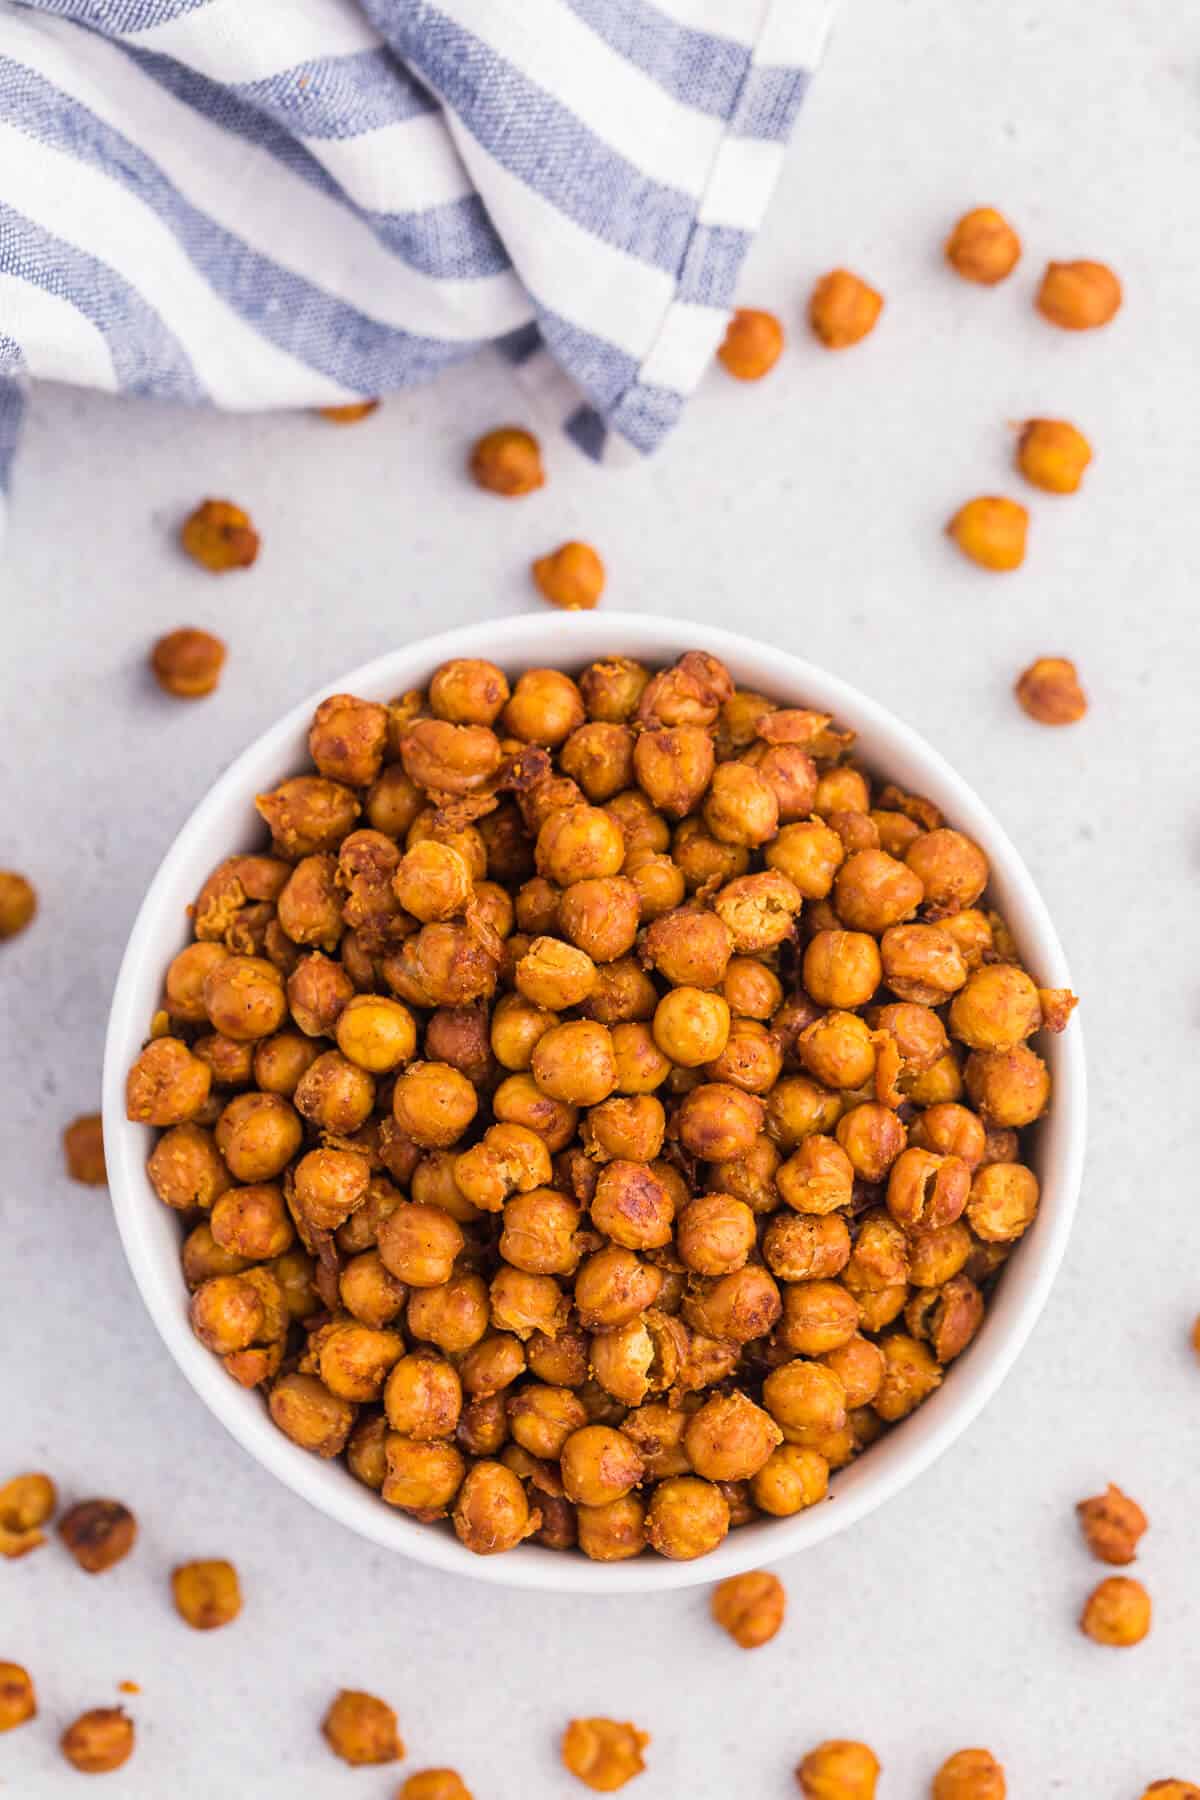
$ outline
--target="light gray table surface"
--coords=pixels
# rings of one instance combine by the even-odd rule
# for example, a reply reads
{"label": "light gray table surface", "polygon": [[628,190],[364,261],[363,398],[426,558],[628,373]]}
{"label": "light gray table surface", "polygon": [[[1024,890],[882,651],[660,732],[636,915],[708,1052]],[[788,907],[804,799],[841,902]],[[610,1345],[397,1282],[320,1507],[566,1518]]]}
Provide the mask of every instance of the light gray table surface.
{"label": "light gray table surface", "polygon": [[[486,359],[340,433],[311,418],[216,418],[44,389],[33,400],[0,574],[4,621],[1,862],[28,870],[42,895],[36,927],[0,952],[4,1028],[0,1051],[0,1474],[46,1466],[68,1498],[110,1492],[136,1508],[142,1538],[121,1569],[89,1581],[56,1545],[0,1570],[0,1656],[28,1664],[41,1691],[41,1720],[0,1740],[0,1794],[54,1800],[81,1787],[55,1748],[61,1724],[137,1680],[138,1754],[102,1791],[129,1800],[388,1798],[401,1771],[348,1771],[327,1754],[315,1726],[335,1688],[361,1685],[395,1701],[413,1767],[455,1764],[480,1800],[535,1800],[580,1792],[556,1763],[556,1736],[572,1713],[631,1716],[654,1735],[637,1800],[784,1800],[798,1756],[826,1735],[864,1736],[882,1757],[884,1800],[918,1798],[950,1749],[984,1742],[1005,1760],[1016,1799],[1137,1800],[1152,1778],[1200,1775],[1200,1366],[1187,1344],[1200,1293],[1195,1143],[1198,985],[1196,753],[1200,20],[1164,0],[1059,0],[1058,4],[862,0],[846,9],[742,290],[792,327],[783,364],[756,390],[713,372],[667,451],[632,473],[600,472],[548,437],[549,487],[511,507],[472,490],[460,467],[475,432],[527,410],[504,369]],[[60,1127],[95,1104],[109,991],[137,902],[170,837],[228,759],[300,695],[373,654],[437,628],[537,605],[525,573],[529,557],[571,534],[591,538],[609,561],[611,603],[740,627],[825,663],[917,724],[991,803],[1024,852],[1059,924],[1081,997],[1093,1092],[1089,1160],[1078,1226],[1043,1321],[998,1399],[937,1467],[871,1519],[783,1568],[791,1616],[776,1643],[747,1658],[710,1626],[705,1592],[594,1602],[507,1592],[441,1576],[362,1543],[280,1488],[223,1434],[162,1350],[127,1271],[104,1195],[68,1184],[60,1164]],[[1097,454],[1078,498],[1033,495],[1029,561],[1018,575],[991,578],[962,562],[940,533],[948,513],[974,491],[1014,491],[1009,423],[1036,412],[1076,419]],[[1154,1521],[1137,1566],[1157,1605],[1151,1638],[1129,1653],[1098,1649],[1076,1629],[1081,1600],[1103,1571],[1083,1553],[1072,1506],[1114,1478],[1140,1498]],[[1038,322],[1029,297],[1044,259],[1109,258],[1127,284],[1124,312],[1105,333],[1068,337]],[[255,571],[216,583],[176,554],[171,535],[183,511],[208,492],[246,503],[264,535]],[[986,201],[1009,211],[1027,242],[1019,274],[994,293],[956,282],[939,265],[940,240],[959,210]],[[844,357],[819,351],[800,323],[812,278],[837,262],[863,270],[888,296],[875,337]],[[158,633],[184,621],[215,628],[232,650],[219,694],[196,707],[170,703],[148,684],[145,652]],[[215,1553],[239,1564],[248,1604],[232,1631],[195,1635],[172,1612],[165,1573],[177,1559]],[[1076,657],[1093,706],[1070,732],[1039,730],[1013,704],[1012,678],[1041,652]]]}

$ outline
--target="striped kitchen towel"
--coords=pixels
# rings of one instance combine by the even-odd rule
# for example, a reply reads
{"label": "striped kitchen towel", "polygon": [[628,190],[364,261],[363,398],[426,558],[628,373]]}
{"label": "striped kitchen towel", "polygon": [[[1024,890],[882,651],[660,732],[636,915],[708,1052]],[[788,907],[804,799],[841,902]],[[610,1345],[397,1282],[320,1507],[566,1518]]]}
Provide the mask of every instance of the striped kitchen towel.
{"label": "striped kitchen towel", "polygon": [[676,419],[720,340],[742,258],[763,215],[804,90],[821,51],[831,0],[193,0],[0,0],[0,506],[30,377],[240,409],[333,405],[406,387],[491,343],[519,367],[583,451],[598,459],[655,449]]}

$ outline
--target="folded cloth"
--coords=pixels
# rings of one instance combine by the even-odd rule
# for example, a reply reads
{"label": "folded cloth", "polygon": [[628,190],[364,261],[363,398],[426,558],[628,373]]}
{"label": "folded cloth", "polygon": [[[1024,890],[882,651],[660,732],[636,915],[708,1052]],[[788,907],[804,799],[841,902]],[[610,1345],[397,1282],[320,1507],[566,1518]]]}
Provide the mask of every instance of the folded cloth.
{"label": "folded cloth", "polygon": [[653,450],[672,426],[720,340],[742,258],[762,218],[807,82],[821,52],[831,0],[198,0],[0,0],[0,506],[19,427],[24,383],[31,377],[238,409],[336,405],[408,386],[491,343],[520,368],[584,452],[598,459]]}

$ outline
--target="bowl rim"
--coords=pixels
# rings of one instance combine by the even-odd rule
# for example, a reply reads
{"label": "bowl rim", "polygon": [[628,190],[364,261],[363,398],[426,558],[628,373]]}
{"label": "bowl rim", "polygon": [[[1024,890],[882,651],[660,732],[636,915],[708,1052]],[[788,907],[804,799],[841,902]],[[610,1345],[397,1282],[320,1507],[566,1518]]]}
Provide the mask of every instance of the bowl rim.
{"label": "bowl rim", "polygon": [[1040,1132],[1050,1132],[1053,1181],[1044,1180],[1039,1217],[1004,1276],[980,1336],[954,1367],[952,1378],[915,1415],[833,1481],[830,1499],[791,1518],[762,1521],[731,1533],[716,1551],[693,1562],[675,1562],[649,1555],[611,1565],[531,1546],[497,1557],[477,1557],[447,1531],[423,1526],[385,1504],[341,1467],[310,1456],[276,1430],[258,1394],[239,1388],[190,1332],[177,1256],[169,1268],[152,1226],[164,1213],[145,1176],[146,1128],[127,1121],[124,1110],[125,1072],[146,1038],[148,958],[154,957],[155,990],[183,925],[174,891],[185,885],[191,898],[219,856],[199,848],[213,826],[229,822],[229,846],[245,831],[240,814],[259,786],[295,770],[296,754],[319,700],[337,691],[389,695],[423,683],[436,665],[455,656],[485,656],[505,666],[579,665],[603,656],[674,657],[686,648],[706,648],[736,668],[752,664],[768,690],[827,711],[888,748],[866,758],[894,778],[932,794],[954,824],[984,844],[996,883],[1007,888],[1006,911],[1019,910],[1022,949],[1046,986],[1070,986],[1066,959],[1046,905],[1008,834],[964,778],[914,729],[843,678],[760,639],[663,615],[607,611],[569,615],[521,614],[462,626],[372,658],[309,694],[246,746],[202,796],[165,853],[137,912],[114,988],[105,1045],[103,1119],[110,1197],[126,1257],[152,1321],[187,1381],[244,1450],[295,1493],[367,1540],[448,1572],[512,1588],[609,1595],[708,1584],[817,1544],[874,1511],[933,1464],[980,1414],[1014,1364],[1041,1314],[1065,1251],[1077,1204],[1086,1138],[1086,1075],[1079,1019],[1047,1049],[1054,1068],[1055,1104]]}

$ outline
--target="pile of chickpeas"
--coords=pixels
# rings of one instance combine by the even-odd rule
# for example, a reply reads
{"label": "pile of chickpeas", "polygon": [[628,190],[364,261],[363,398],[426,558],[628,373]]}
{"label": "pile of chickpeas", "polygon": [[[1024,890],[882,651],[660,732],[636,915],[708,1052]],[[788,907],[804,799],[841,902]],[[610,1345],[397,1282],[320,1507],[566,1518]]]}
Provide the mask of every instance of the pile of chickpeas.
{"label": "pile of chickpeas", "polygon": [[194,939],[167,968],[163,1007],[127,1080],[128,1117],[159,1129],[147,1170],[158,1197],[180,1214],[192,1328],[239,1384],[261,1388],[276,1426],[420,1521],[444,1520],[479,1555],[535,1542],[607,1562],[654,1551],[690,1560],[761,1515],[790,1516],[826,1497],[829,1478],[924,1401],[977,1332],[1001,1265],[1036,1216],[1040,1189],[1020,1136],[1049,1106],[1051,1077],[1031,1038],[1066,1025],[1074,996],[1040,988],[987,899],[987,859],[928,802],[856,766],[853,735],[825,715],[740,689],[713,656],[692,650],[658,671],[617,655],[569,674],[457,659],[387,706],[338,693],[317,707],[308,741],[314,767],[258,798],[271,849],[230,857],[209,875],[190,913]]}

